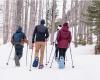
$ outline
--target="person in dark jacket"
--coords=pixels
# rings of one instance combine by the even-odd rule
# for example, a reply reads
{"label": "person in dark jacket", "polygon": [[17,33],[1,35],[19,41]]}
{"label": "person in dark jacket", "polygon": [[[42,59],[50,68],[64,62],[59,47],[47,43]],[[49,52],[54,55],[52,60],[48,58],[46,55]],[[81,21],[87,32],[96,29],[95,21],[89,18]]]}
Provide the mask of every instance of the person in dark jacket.
{"label": "person in dark jacket", "polygon": [[[11,39],[11,43],[14,45],[15,49],[15,58],[14,56],[15,64],[16,66],[20,66],[20,62],[19,61],[21,58],[23,54],[23,46],[24,42],[28,44],[28,40],[26,38],[25,33],[22,32],[22,27],[18,26],[18,28],[14,34],[13,35]],[[17,38],[19,38],[21,39],[17,42],[16,43],[15,36],[17,33]],[[19,33],[20,37],[18,35]]]}
{"label": "person in dark jacket", "polygon": [[[43,68],[43,64],[44,54],[45,44],[47,40],[48,36],[49,37],[48,29],[45,25],[44,27],[45,21],[46,20],[41,20],[41,24],[36,26],[33,33],[32,43],[34,47],[34,41],[35,43],[35,58],[33,63],[33,67],[37,67],[38,65],[38,60],[39,62],[39,69],[42,69]],[[39,56],[39,50],[40,52],[40,59]]]}
{"label": "person in dark jacket", "polygon": [[62,28],[63,29],[59,30],[58,36],[57,34],[57,39],[59,51],[59,60],[61,56],[62,58],[62,55],[65,61],[65,55],[66,51],[70,45],[71,39],[72,39],[71,32],[70,33],[68,23],[64,23]]}

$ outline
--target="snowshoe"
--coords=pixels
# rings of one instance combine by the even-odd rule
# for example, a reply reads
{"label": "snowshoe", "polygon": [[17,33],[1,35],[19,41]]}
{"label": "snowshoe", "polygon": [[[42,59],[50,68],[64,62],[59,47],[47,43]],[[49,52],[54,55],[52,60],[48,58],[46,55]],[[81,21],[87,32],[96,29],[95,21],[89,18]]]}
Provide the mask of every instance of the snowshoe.
{"label": "snowshoe", "polygon": [[37,56],[34,61],[32,66],[35,67],[39,66],[38,65],[39,59]]}
{"label": "snowshoe", "polygon": [[44,67],[44,65],[39,65],[39,69],[43,69]]}
{"label": "snowshoe", "polygon": [[65,57],[61,56],[58,62],[59,66],[59,69],[64,69],[65,67],[65,63],[64,58]]}

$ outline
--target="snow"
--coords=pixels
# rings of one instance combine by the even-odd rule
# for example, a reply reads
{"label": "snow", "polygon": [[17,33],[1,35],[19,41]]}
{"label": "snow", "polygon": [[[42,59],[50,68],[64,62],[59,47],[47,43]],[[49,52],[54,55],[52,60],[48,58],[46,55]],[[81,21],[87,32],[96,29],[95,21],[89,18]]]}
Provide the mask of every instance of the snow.
{"label": "snow", "polygon": [[[14,54],[14,48],[9,61],[9,65],[7,66],[6,64],[9,54],[11,50],[12,45],[9,42],[8,44],[0,46],[0,79],[3,80],[100,80],[100,55],[93,55],[94,51],[94,45],[79,46],[78,48],[75,48],[72,43],[71,46],[67,51],[66,54],[67,52],[66,58],[67,58],[66,62],[66,66],[65,69],[59,69],[56,61],[54,59],[54,63],[52,64],[52,68],[50,68],[50,66],[53,54],[52,55],[50,60],[50,64],[44,67],[45,68],[41,70],[37,68],[36,69],[32,68],[32,71],[29,71],[30,63],[30,59],[32,51],[33,50],[28,50],[28,63],[26,67],[26,53],[27,47],[25,43],[24,52],[22,53],[24,53],[22,58],[20,62],[21,64],[21,66],[19,67],[15,67],[13,58]],[[75,68],[72,68],[71,65],[70,50],[71,48],[71,52],[73,56],[73,59]],[[52,46],[51,46],[48,41],[48,48],[47,46],[48,50],[47,48],[48,55],[47,56],[49,57],[51,50]],[[54,49],[53,52],[51,53],[54,53]],[[45,60],[44,61],[45,63]]]}

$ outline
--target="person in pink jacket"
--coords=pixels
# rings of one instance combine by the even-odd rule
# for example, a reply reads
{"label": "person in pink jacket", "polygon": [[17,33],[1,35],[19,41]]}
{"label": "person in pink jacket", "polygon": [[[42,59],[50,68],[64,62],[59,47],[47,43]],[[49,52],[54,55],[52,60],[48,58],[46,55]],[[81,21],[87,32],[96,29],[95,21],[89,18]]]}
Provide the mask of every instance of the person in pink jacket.
{"label": "person in pink jacket", "polygon": [[65,55],[66,51],[70,45],[71,40],[72,38],[70,30],[69,32],[69,27],[67,22],[65,23],[64,23],[62,27],[59,31],[57,37],[58,46],[59,50],[59,60],[61,56],[64,58],[65,61]]}

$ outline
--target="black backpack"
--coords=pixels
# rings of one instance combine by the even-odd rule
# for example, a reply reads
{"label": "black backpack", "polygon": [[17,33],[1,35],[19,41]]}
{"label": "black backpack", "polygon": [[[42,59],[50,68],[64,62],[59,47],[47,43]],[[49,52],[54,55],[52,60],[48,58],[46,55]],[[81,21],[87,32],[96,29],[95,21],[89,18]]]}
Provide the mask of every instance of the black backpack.
{"label": "black backpack", "polygon": [[15,33],[13,37],[14,43],[15,44],[19,44],[23,38],[23,33],[19,32],[21,33]]}

